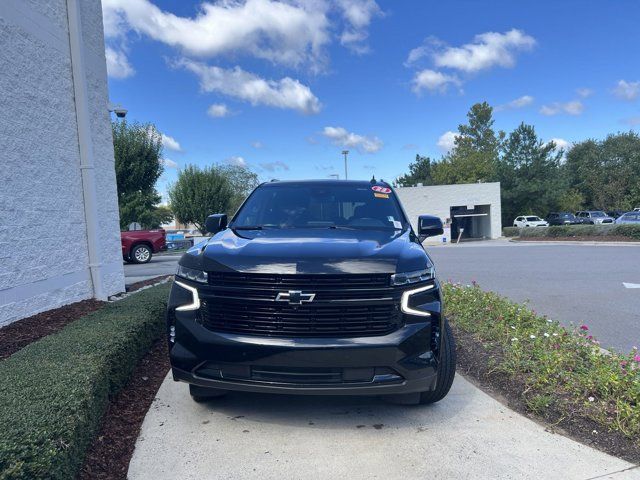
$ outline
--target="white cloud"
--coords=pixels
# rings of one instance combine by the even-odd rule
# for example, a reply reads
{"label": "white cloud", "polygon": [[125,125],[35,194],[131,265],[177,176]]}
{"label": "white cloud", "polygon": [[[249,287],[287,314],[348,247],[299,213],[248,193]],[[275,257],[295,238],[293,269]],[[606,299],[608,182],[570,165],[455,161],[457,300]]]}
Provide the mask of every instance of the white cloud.
{"label": "white cloud", "polygon": [[240,156],[233,156],[226,159],[225,160],[226,163],[230,165],[243,167],[247,167],[248,164],[244,158]]}
{"label": "white cloud", "polygon": [[632,82],[628,82],[624,80],[619,80],[614,89],[613,92],[617,97],[623,100],[630,101],[634,100],[640,96],[640,81]]}
{"label": "white cloud", "polygon": [[259,141],[253,141],[252,143],[251,141],[251,146],[256,149],[260,149],[264,147],[263,143]]}
{"label": "white cloud", "polygon": [[520,30],[513,29],[504,33],[488,32],[476,35],[473,42],[457,47],[443,46],[430,40],[433,47],[410,52],[408,61],[413,60],[430,53],[436,66],[442,68],[450,68],[470,73],[488,69],[497,66],[508,68],[515,66],[517,52],[530,50],[536,45],[536,40]]}
{"label": "white cloud", "polygon": [[124,50],[117,50],[106,46],[105,52],[107,71],[109,77],[119,79],[123,79],[131,76],[135,74],[135,71],[129,62]]}
{"label": "white cloud", "polygon": [[534,101],[534,97],[528,95],[524,95],[509,102],[505,104],[499,105],[495,107],[495,111],[501,111],[505,110],[522,108],[531,105]]}
{"label": "white cloud", "polygon": [[455,139],[459,133],[451,131],[447,131],[440,136],[437,142],[438,148],[445,153],[447,153],[454,147],[455,143]]}
{"label": "white cloud", "polygon": [[253,105],[263,105],[286,109],[293,109],[306,114],[314,114],[320,111],[321,105],[318,99],[309,88],[298,81],[289,77],[285,77],[279,80],[268,80],[246,71],[237,66],[232,69],[225,69],[215,66],[208,66],[204,64],[186,59],[183,59],[176,64],[182,66],[199,76],[201,89],[207,92],[215,92],[220,93],[249,102]]}
{"label": "white cloud", "polygon": [[166,158],[162,158],[161,161],[163,165],[167,168],[177,169],[179,168],[178,164],[174,161],[170,159]]}
{"label": "white cloud", "polygon": [[280,170],[287,171],[289,170],[289,166],[285,163],[281,161],[273,161],[275,162],[270,162],[260,163],[260,167],[269,172],[274,172]]}
{"label": "white cloud", "polygon": [[383,146],[383,142],[376,136],[365,136],[352,133],[341,127],[326,126],[323,130],[322,134],[331,140],[336,145],[346,148],[355,148],[361,152],[374,153],[380,150]]}
{"label": "white cloud", "polygon": [[540,113],[547,116],[552,116],[560,114],[579,115],[583,113],[584,109],[584,105],[579,100],[564,103],[560,102],[555,102],[547,105],[543,105],[540,110]]}
{"label": "white cloud", "polygon": [[207,110],[207,114],[212,117],[217,118],[222,118],[230,115],[231,113],[227,106],[224,104],[212,104]]}
{"label": "white cloud", "polygon": [[105,34],[109,37],[122,36],[124,30],[129,29],[171,46],[178,47],[188,54],[201,57],[212,57],[232,53],[243,53],[284,65],[296,66],[306,62],[320,65],[323,61],[323,46],[331,40],[328,32],[330,25],[322,2],[288,2],[269,0],[249,0],[242,2],[228,0],[202,3],[195,17],[185,17],[164,11],[148,0],[103,0],[103,10],[105,18]]}
{"label": "white cloud", "polygon": [[162,143],[164,147],[170,150],[177,151],[177,152],[182,151],[182,149],[178,141],[176,141],[173,137],[166,135],[163,133],[161,136]]}
{"label": "white cloud", "polygon": [[375,0],[337,0],[337,6],[341,10],[347,24],[340,37],[341,44],[356,53],[361,54],[369,52],[369,48],[366,42],[368,35],[367,29],[373,17],[382,16],[383,12],[378,5]]}
{"label": "white cloud", "polygon": [[587,98],[591,96],[595,93],[593,89],[587,88],[578,88],[577,90],[576,88],[576,93],[579,97],[583,98]]}
{"label": "white cloud", "polygon": [[561,149],[565,151],[565,153],[572,147],[573,143],[564,139],[560,138],[552,138],[550,141],[555,143],[557,151],[562,150]]}
{"label": "white cloud", "polygon": [[450,75],[440,72],[428,69],[425,69],[416,73],[413,80],[413,91],[418,94],[425,89],[434,92],[445,93],[450,85],[460,87],[462,82],[454,75]]}

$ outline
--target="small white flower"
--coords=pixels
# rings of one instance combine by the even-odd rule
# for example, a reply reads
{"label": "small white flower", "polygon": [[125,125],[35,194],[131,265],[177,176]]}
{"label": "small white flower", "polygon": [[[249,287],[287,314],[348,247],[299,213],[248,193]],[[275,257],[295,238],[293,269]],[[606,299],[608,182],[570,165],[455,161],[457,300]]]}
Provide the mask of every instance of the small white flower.
{"label": "small white flower", "polygon": [[548,324],[549,323],[553,323],[553,320],[549,319],[547,319]]}
{"label": "small white flower", "polygon": [[597,430],[593,430],[592,432],[593,434],[597,434],[598,433]]}
{"label": "small white flower", "polygon": [[514,342],[518,340],[519,339],[515,337],[510,340],[513,342]]}
{"label": "small white flower", "polygon": [[556,333],[554,333],[553,336],[556,337],[559,335]]}
{"label": "small white flower", "polygon": [[544,335],[546,337],[550,337],[549,333],[545,332]]}
{"label": "small white flower", "polygon": [[588,397],[588,401],[590,402],[594,402],[595,400],[595,398],[593,396],[589,396],[591,397]]}
{"label": "small white flower", "polygon": [[514,330],[516,329],[516,327],[512,325],[512,326],[509,327]]}
{"label": "small white flower", "polygon": [[532,339],[535,339],[536,337],[536,336],[532,334],[531,336],[530,334],[530,338]]}

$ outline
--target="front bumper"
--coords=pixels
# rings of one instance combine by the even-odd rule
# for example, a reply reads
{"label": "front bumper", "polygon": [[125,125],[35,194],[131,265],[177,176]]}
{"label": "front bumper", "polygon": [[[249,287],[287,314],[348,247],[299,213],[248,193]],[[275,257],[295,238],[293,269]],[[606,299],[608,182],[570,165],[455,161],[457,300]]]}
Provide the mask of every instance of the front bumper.
{"label": "front bumper", "polygon": [[430,311],[431,316],[407,318],[403,325],[387,335],[347,338],[279,338],[216,332],[205,328],[197,319],[198,311],[176,311],[175,306],[187,302],[184,290],[174,284],[169,303],[168,318],[168,332],[175,332],[170,340],[170,358],[174,380],[205,387],[239,391],[315,395],[375,395],[411,393],[433,390],[437,378],[441,324],[439,289],[435,288],[429,294],[428,302],[422,305]]}

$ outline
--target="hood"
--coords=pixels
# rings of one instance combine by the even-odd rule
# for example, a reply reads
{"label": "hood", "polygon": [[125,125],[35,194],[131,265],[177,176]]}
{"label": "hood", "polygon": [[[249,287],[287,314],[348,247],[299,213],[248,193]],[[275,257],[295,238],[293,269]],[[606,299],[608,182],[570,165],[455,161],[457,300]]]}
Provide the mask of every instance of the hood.
{"label": "hood", "polygon": [[197,245],[188,251],[181,260],[182,265],[207,271],[235,271],[247,273],[316,274],[398,273],[424,269],[431,263],[428,256],[411,231],[346,230],[328,229],[274,229],[243,231],[225,229],[212,237],[208,242]]}

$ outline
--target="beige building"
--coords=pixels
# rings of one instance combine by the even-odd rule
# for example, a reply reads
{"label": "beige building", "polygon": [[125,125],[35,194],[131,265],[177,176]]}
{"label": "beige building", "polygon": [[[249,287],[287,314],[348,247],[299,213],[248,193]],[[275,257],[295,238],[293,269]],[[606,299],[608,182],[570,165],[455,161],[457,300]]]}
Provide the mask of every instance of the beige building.
{"label": "beige building", "polygon": [[400,187],[395,189],[414,228],[417,229],[417,219],[420,214],[428,214],[438,216],[445,225],[445,235],[431,238],[426,242],[435,243],[456,241],[459,237],[464,240],[469,239],[491,239],[500,238],[502,229],[501,213],[500,182],[484,183],[428,186]]}

